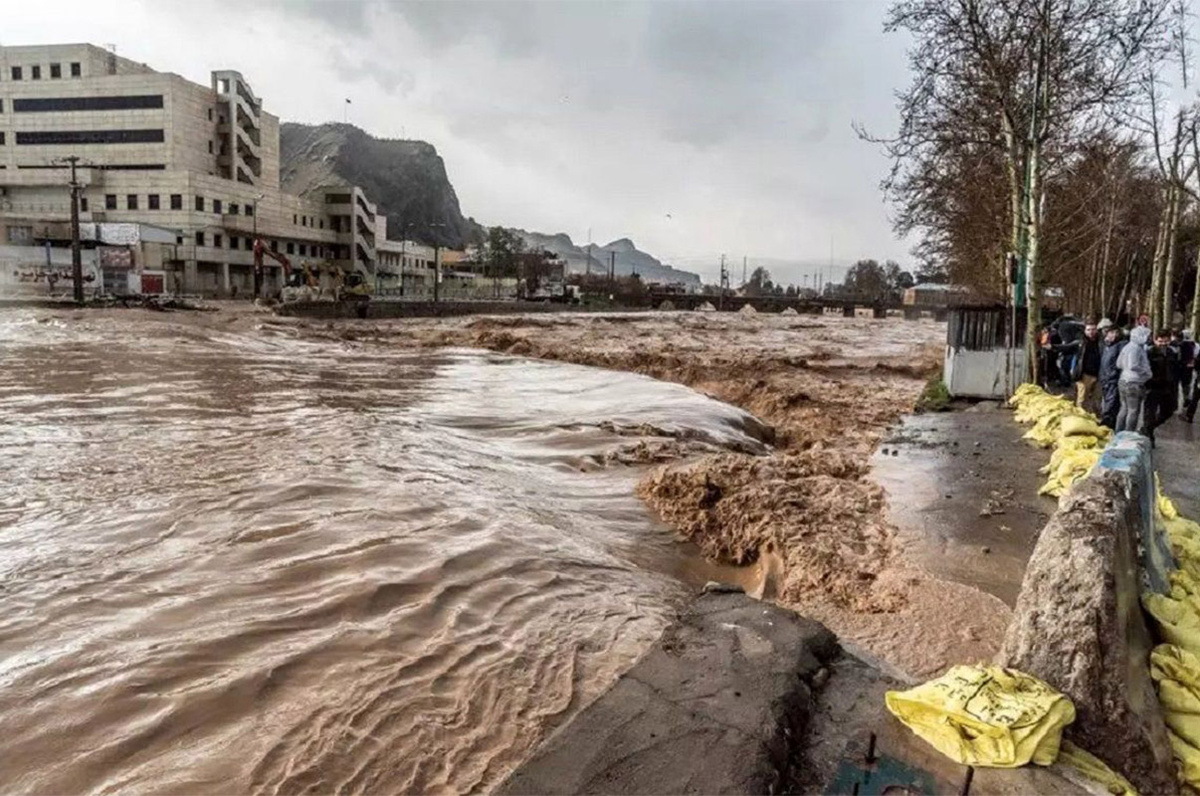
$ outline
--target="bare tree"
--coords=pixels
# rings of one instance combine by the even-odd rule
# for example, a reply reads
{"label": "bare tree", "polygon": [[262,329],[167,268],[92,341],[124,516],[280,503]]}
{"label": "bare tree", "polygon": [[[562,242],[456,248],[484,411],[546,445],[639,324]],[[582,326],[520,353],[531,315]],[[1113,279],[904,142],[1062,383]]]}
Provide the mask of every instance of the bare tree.
{"label": "bare tree", "polygon": [[892,7],[885,28],[909,33],[915,41],[910,52],[911,85],[899,95],[900,128],[895,137],[879,140],[859,130],[864,137],[882,144],[894,165],[883,186],[901,209],[900,224],[922,227],[947,204],[928,190],[927,177],[938,174],[947,160],[959,164],[972,152],[990,152],[1003,176],[1007,197],[1003,238],[983,248],[995,273],[1002,274],[1007,252],[1016,252],[1025,262],[1031,368],[1037,364],[1034,352],[1043,280],[1046,177],[1054,168],[1053,159],[1070,153],[1081,132],[1106,128],[1144,102],[1141,77],[1155,73],[1167,50],[1168,0],[898,0]]}

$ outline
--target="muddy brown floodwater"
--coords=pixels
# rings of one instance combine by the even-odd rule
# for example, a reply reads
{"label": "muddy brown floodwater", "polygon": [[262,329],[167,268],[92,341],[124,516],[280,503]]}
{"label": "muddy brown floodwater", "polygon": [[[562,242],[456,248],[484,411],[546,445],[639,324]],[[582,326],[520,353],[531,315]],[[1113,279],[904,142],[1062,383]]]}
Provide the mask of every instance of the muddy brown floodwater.
{"label": "muddy brown floodwater", "polygon": [[926,322],[670,313],[322,322],[282,318],[241,305],[210,313],[0,311],[0,682],[6,792],[476,792],[489,790],[545,736],[598,695],[654,641],[690,591],[706,580],[739,580],[828,624],[845,641],[917,677],[994,654],[1004,628],[993,595],[934,575],[908,556],[886,518],[886,494],[869,478],[870,454],[937,369],[945,327]]}
{"label": "muddy brown floodwater", "polygon": [[5,793],[118,793],[469,792],[491,788],[549,730],[576,712],[638,658],[696,584],[729,574],[679,544],[633,493],[640,470],[619,464],[649,445],[691,454],[730,448],[762,453],[762,429],[747,413],[678,386],[640,376],[478,352],[301,340],[249,315],[154,315],[131,311],[78,315],[0,311],[0,709]]}
{"label": "muddy brown floodwater", "polygon": [[908,557],[886,517],[886,494],[869,476],[870,456],[889,427],[911,410],[928,377],[940,371],[945,335],[945,324],[926,321],[675,312],[613,315],[560,314],[517,317],[467,317],[377,322],[283,321],[299,336],[351,341],[364,345],[465,346],[639,373],[686,385],[750,412],[775,427],[774,449],[766,456],[726,450],[663,464],[644,473],[637,492],[675,531],[718,561],[756,565],[774,576],[763,594],[824,622],[844,641],[914,677],[927,677],[955,664],[989,659],[997,652],[1010,614],[1001,601],[979,589],[932,573],[916,558]]}

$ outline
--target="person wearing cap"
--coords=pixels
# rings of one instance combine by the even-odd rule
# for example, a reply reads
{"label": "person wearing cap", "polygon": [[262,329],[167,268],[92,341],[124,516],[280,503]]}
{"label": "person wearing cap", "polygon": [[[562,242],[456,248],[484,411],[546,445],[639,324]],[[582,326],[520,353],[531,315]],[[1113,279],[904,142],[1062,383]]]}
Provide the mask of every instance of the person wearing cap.
{"label": "person wearing cap", "polygon": [[1104,337],[1104,347],[1102,351],[1099,381],[1101,396],[1101,423],[1111,429],[1116,429],[1121,404],[1119,392],[1120,371],[1117,366],[1118,358],[1127,341],[1124,337],[1120,328],[1115,326],[1110,319],[1105,318],[1101,320],[1097,327]]}

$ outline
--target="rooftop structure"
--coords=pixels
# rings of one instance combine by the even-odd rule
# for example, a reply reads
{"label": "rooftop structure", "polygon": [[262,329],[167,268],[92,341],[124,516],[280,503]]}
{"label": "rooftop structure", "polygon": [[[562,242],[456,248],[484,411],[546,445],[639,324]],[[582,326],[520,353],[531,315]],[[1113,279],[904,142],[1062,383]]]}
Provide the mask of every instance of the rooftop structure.
{"label": "rooftop structure", "polygon": [[[82,222],[146,223],[176,231],[175,242],[163,256],[162,273],[167,291],[218,295],[237,287],[246,294],[252,288],[253,239],[295,260],[314,259],[374,276],[376,269],[376,208],[356,185],[324,184],[300,197],[280,188],[279,124],[239,71],[212,71],[210,85],[201,85],[174,74],[158,72],[93,44],[0,47],[0,245],[52,239],[46,231],[70,217],[69,171],[62,158],[78,155]],[[268,261],[267,290],[280,286],[280,266]]]}

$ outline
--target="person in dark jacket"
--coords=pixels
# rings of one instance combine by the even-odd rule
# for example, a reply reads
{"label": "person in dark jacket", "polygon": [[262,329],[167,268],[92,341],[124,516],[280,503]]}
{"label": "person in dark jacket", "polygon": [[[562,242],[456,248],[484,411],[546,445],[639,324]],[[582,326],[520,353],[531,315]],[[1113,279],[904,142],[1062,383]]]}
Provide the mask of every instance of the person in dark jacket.
{"label": "person in dark jacket", "polygon": [[1185,356],[1190,355],[1184,362],[1184,382],[1183,387],[1185,414],[1185,418],[1188,423],[1193,422],[1197,407],[1200,402],[1200,380],[1196,376],[1195,367],[1200,357],[1200,343],[1194,340],[1194,336],[1191,329],[1185,329],[1182,333]]}
{"label": "person in dark jacket", "polygon": [[1176,379],[1177,357],[1170,345],[1170,333],[1166,330],[1159,330],[1155,336],[1154,344],[1147,352],[1151,374],[1149,382],[1143,419],[1143,433],[1150,438],[1153,447],[1155,443],[1155,430],[1174,414],[1177,403],[1177,383]]}
{"label": "person in dark jacket", "polygon": [[1107,427],[1115,430],[1120,408],[1119,385],[1120,371],[1116,364],[1121,351],[1128,342],[1123,336],[1120,328],[1107,319],[1103,319],[1098,328],[1104,332],[1105,346],[1101,355],[1101,360],[1099,380],[1102,399],[1101,406],[1101,423]]}
{"label": "person in dark jacket", "polygon": [[1070,373],[1076,389],[1076,406],[1094,412],[1099,410],[1096,399],[1101,363],[1101,344],[1096,323],[1088,323],[1084,328],[1083,337],[1063,347],[1063,355],[1070,363]]}

